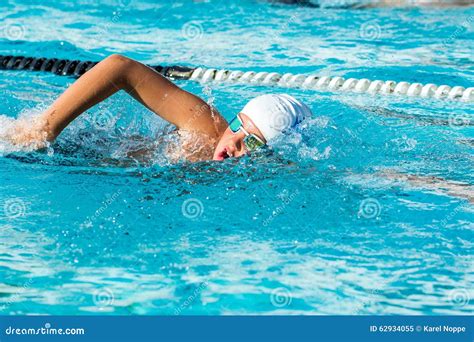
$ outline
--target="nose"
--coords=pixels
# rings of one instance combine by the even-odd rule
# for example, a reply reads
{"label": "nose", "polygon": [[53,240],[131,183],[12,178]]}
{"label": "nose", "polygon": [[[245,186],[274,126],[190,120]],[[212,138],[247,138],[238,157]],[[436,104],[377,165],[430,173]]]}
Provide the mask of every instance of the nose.
{"label": "nose", "polygon": [[229,154],[233,157],[238,157],[246,153],[246,151],[245,146],[244,146],[242,137],[236,136],[229,141],[229,145],[227,146],[227,150]]}
{"label": "nose", "polygon": [[229,143],[226,147],[226,151],[227,153],[230,157],[234,157],[236,149],[235,145],[233,143]]}

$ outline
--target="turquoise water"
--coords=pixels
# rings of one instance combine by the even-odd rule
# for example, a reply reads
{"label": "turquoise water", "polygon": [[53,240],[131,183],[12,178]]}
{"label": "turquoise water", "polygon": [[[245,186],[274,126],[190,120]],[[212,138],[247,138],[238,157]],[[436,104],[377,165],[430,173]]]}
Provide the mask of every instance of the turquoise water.
{"label": "turquoise water", "polygon": [[[117,94],[73,123],[46,153],[10,152],[8,144],[0,143],[0,314],[465,314],[473,311],[473,161],[474,137],[472,104],[396,97],[384,97],[223,84],[198,84],[179,80],[179,85],[214,103],[228,120],[252,97],[266,92],[285,91],[308,103],[315,115],[277,147],[250,157],[222,162],[172,163],[158,148],[150,160],[127,159],[126,153],[161,139],[171,139],[166,124],[124,94]],[[152,1],[134,0],[108,1],[99,6],[92,1],[49,1],[14,1],[0,3],[0,54],[8,54],[98,60],[116,52],[151,64],[176,64],[245,70],[261,70],[469,86],[474,85],[474,9],[323,9],[271,4],[263,1]],[[13,118],[38,114],[74,80],[49,74],[0,71],[0,114]]]}

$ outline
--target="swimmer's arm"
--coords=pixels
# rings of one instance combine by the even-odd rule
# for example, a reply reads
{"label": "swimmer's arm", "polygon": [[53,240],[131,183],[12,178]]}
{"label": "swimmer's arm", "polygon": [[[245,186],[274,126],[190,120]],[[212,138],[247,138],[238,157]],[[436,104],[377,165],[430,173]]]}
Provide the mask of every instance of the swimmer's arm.
{"label": "swimmer's arm", "polygon": [[120,90],[124,90],[149,109],[180,129],[204,133],[212,137],[218,136],[226,124],[224,119],[202,99],[180,88],[157,72],[141,63],[120,55],[112,55],[99,63],[73,83],[42,115],[45,122],[48,140],[53,141],[68,124],[86,110]]}

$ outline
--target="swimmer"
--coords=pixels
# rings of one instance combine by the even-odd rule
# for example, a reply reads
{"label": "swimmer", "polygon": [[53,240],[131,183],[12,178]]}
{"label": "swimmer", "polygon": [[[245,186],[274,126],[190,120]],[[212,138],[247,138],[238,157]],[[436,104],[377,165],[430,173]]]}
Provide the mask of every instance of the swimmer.
{"label": "swimmer", "polygon": [[9,141],[19,146],[33,146],[37,148],[45,147],[48,142],[53,142],[68,125],[83,112],[121,90],[125,91],[147,108],[176,127],[180,136],[183,156],[189,161],[210,160],[223,160],[229,157],[239,157],[265,145],[281,134],[294,127],[307,117],[311,116],[311,110],[305,105],[291,96],[284,94],[270,94],[258,96],[247,103],[241,111],[228,123],[216,109],[197,96],[182,89],[154,70],[143,64],[118,54],[113,54],[99,63],[73,83],[48,109],[33,120],[27,122],[20,120],[9,132]]}

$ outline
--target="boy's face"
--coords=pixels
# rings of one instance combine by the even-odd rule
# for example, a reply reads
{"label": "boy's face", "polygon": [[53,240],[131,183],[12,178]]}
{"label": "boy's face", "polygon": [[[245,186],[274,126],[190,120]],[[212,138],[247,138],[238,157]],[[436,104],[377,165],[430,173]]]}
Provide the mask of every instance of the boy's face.
{"label": "boy's face", "polygon": [[[213,160],[217,160],[221,161],[229,157],[239,157],[247,153],[248,151],[245,145],[244,140],[246,136],[245,132],[241,129],[234,133],[228,126],[217,145],[214,152]],[[242,125],[245,131],[258,137],[262,142],[266,142],[262,134],[258,128],[253,124],[252,120],[242,113],[239,114],[242,121]]]}

